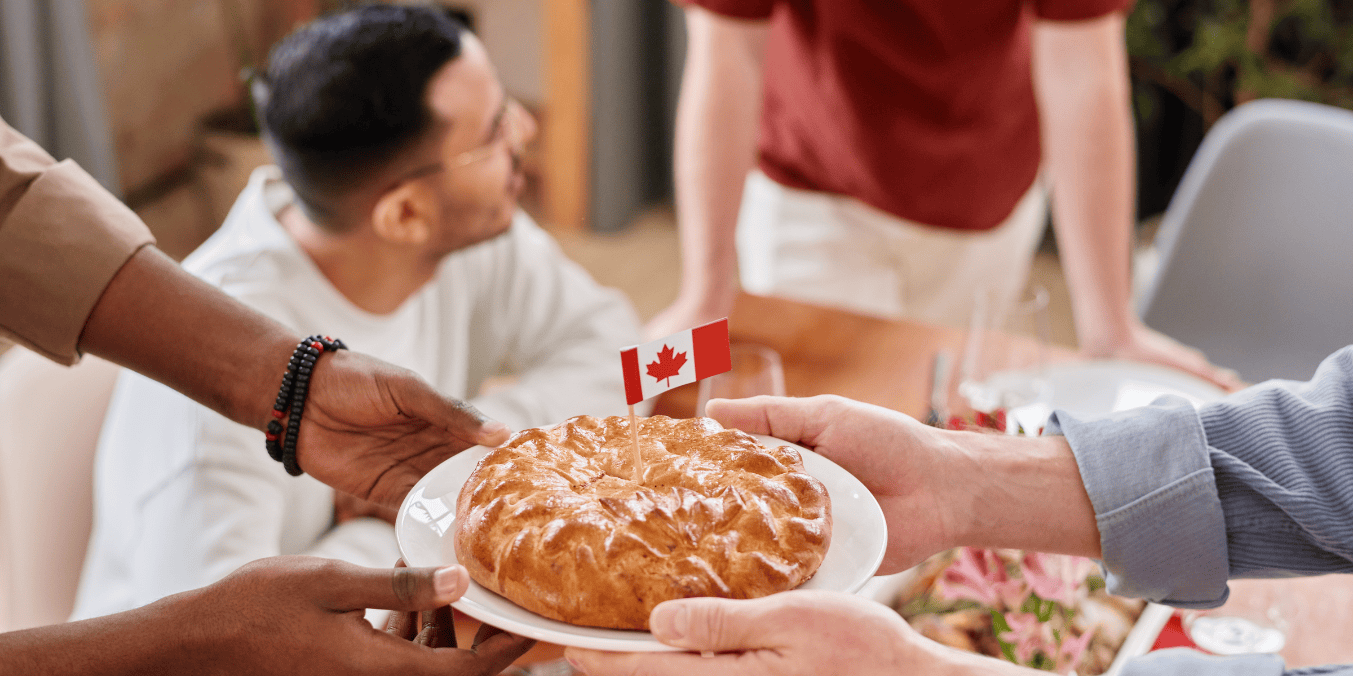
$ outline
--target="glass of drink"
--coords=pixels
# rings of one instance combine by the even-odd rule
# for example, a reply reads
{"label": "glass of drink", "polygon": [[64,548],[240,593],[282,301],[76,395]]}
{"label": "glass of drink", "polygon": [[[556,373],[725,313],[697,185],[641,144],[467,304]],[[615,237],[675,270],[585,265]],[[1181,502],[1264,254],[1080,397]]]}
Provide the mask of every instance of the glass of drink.
{"label": "glass of drink", "polygon": [[1183,616],[1184,627],[1190,638],[1200,648],[1216,655],[1231,655],[1257,653],[1278,653],[1286,644],[1287,622],[1276,599],[1262,593],[1235,594],[1224,606],[1213,610],[1189,612]]}
{"label": "glass of drink", "polygon": [[1049,296],[1045,288],[1034,285],[1015,298],[1000,298],[987,289],[977,291],[960,368],[959,393],[974,411],[993,414],[1000,410],[1006,411],[1011,432],[1020,427],[1031,433],[1040,427],[1049,412],[1048,405],[1052,397],[1051,386],[1046,374],[1048,344],[1050,329],[1048,314]]}
{"label": "glass of drink", "polygon": [[733,343],[731,347],[731,371],[701,380],[699,384],[696,415],[705,416],[705,404],[711,399],[722,398],[742,398],[763,395],[785,396],[783,365],[779,353],[766,346],[747,343]]}

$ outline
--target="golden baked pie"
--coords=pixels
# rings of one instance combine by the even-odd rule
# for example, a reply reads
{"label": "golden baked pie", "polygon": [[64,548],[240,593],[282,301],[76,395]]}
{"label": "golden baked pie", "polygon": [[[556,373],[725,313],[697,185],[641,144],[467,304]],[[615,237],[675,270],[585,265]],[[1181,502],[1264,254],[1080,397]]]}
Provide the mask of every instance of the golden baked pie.
{"label": "golden baked pie", "polygon": [[455,540],[456,556],[479,584],[540,615],[572,624],[621,629],[646,629],[651,608],[668,599],[702,596],[753,598],[798,587],[815,573],[827,550],[831,532],[830,499],[822,483],[805,472],[799,453],[790,446],[762,447],[753,436],[704,418],[678,420],[660,416],[638,419],[643,481],[634,481],[632,445],[628,418],[578,416],[554,428],[524,430],[482,459],[465,483],[458,498]]}

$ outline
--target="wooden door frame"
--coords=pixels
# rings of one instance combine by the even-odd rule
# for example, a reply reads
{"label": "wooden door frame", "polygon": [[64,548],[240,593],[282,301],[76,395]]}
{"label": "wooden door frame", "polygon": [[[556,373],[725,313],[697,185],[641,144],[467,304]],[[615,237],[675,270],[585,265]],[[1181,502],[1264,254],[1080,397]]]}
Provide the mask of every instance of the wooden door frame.
{"label": "wooden door frame", "polygon": [[543,125],[542,187],[546,227],[554,231],[575,232],[587,230],[590,181],[590,9],[588,0],[543,0],[545,35],[544,63],[545,97]]}

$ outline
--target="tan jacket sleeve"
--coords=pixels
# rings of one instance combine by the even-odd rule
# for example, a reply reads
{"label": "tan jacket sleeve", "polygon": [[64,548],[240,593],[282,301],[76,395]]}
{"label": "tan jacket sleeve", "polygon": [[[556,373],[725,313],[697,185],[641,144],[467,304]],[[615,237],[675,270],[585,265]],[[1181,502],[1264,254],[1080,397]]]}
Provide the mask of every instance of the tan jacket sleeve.
{"label": "tan jacket sleeve", "polygon": [[0,334],[65,365],[79,360],[78,341],[88,316],[114,275],[139,248],[155,240],[138,217],[71,160],[56,162],[47,152],[0,120]]}

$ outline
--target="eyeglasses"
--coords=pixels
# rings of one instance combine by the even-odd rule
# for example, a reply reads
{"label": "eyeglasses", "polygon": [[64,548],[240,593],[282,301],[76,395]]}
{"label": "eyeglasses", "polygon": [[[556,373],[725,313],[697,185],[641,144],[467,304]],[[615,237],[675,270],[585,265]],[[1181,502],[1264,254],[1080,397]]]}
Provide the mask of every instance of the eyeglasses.
{"label": "eyeglasses", "polygon": [[396,181],[395,185],[450,169],[465,167],[493,156],[505,142],[514,150],[520,152],[525,142],[524,134],[526,110],[515,98],[507,97],[494,119],[488,141],[473,149],[458,154],[448,162],[438,162],[418,168]]}
{"label": "eyeglasses", "polygon": [[484,144],[474,149],[462,152],[450,161],[449,168],[457,168],[469,165],[491,156],[503,142],[508,143],[510,148],[520,151],[525,141],[524,134],[526,110],[515,98],[507,97],[495,117],[491,130],[489,140]]}

